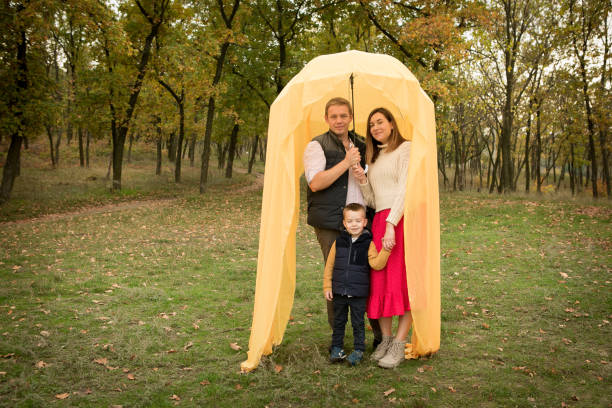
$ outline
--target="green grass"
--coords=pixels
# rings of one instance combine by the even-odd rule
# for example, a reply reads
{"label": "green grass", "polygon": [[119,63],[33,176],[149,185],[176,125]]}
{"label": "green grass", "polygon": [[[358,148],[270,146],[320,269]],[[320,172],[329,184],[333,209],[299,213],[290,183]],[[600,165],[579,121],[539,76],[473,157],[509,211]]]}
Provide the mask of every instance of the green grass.
{"label": "green grass", "polygon": [[[154,167],[146,159],[125,167],[126,187],[136,194],[119,197],[106,193],[106,187],[77,187],[88,172],[105,174],[103,165],[90,170],[25,168],[13,197],[24,202],[22,211],[0,209],[4,220],[22,220],[1,224],[0,252],[0,407],[78,406],[107,407],[190,406],[249,407],[405,406],[410,407],[611,407],[610,320],[612,316],[611,280],[612,208],[607,202],[463,193],[441,195],[442,349],[432,358],[405,362],[396,370],[383,370],[368,361],[355,368],[327,363],[330,335],[321,287],[322,271],[320,249],[302,211],[297,233],[297,284],[292,317],[282,344],[252,374],[240,374],[240,362],[246,359],[256,273],[261,189],[244,189],[255,177],[240,174],[235,182],[226,182],[217,171],[206,195],[197,194],[197,169],[185,172],[185,181],[175,188],[171,176],[161,181],[153,176]],[[23,181],[30,183],[68,183],[54,192],[30,191]],[[86,209],[80,208],[134,199],[165,198],[141,203]],[[68,214],[34,219],[30,217],[62,211]],[[235,352],[229,344],[236,343],[243,349]],[[65,392],[69,396],[62,400],[55,397]],[[349,331],[346,349],[353,343]]]}

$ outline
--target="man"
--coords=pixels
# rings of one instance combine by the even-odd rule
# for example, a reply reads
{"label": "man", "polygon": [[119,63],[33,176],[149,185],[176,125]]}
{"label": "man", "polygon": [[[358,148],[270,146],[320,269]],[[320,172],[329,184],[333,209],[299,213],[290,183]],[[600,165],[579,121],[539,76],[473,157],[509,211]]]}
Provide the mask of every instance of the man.
{"label": "man", "polygon": [[[325,265],[331,247],[342,229],[342,212],[345,204],[357,203],[366,206],[357,181],[353,173],[353,167],[358,164],[365,169],[365,143],[352,132],[348,130],[353,118],[352,108],[349,101],[343,98],[337,97],[328,101],[325,108],[325,120],[329,127],[327,132],[314,138],[307,146],[304,153],[305,178],[308,184],[307,192],[308,210],[307,223],[313,227],[322,252]],[[382,337],[378,320],[370,320],[374,335],[374,348],[379,343]],[[328,323],[333,327],[333,307],[332,302],[327,300]]]}

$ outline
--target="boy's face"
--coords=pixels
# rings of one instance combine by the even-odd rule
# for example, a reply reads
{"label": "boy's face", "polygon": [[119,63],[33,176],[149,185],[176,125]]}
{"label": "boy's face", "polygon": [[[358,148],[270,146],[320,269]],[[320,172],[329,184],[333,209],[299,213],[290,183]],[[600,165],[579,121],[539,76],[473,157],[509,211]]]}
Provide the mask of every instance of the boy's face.
{"label": "boy's face", "polygon": [[360,235],[367,224],[367,220],[363,211],[356,211],[346,210],[344,213],[343,224],[348,232],[351,236],[355,237]]}

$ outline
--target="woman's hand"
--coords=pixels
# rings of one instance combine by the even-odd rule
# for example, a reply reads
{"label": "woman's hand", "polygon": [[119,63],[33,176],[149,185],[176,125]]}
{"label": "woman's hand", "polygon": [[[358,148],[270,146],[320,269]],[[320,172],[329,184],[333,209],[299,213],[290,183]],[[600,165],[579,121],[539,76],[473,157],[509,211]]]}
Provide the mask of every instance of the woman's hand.
{"label": "woman's hand", "polygon": [[328,290],[326,290],[325,292],[324,290],[324,295],[326,299],[326,300],[331,301],[332,301],[333,297],[332,291]]}
{"label": "woman's hand", "polygon": [[358,165],[353,166],[352,170],[355,177],[360,184],[366,184],[367,180],[367,178],[366,174],[364,170],[361,166],[357,164]]}
{"label": "woman's hand", "polygon": [[387,251],[391,251],[395,245],[395,232],[394,225],[388,222],[386,224],[386,230],[384,235],[382,241],[383,248],[389,250]]}

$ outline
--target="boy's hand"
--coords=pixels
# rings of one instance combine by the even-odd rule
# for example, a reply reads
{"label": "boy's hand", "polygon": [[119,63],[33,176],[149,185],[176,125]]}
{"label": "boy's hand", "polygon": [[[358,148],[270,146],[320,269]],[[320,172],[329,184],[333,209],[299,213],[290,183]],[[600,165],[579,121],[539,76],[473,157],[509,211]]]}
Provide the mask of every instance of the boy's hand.
{"label": "boy's hand", "polygon": [[333,297],[332,291],[327,290],[325,291],[324,292],[324,293],[326,300],[330,301],[334,298]]}

